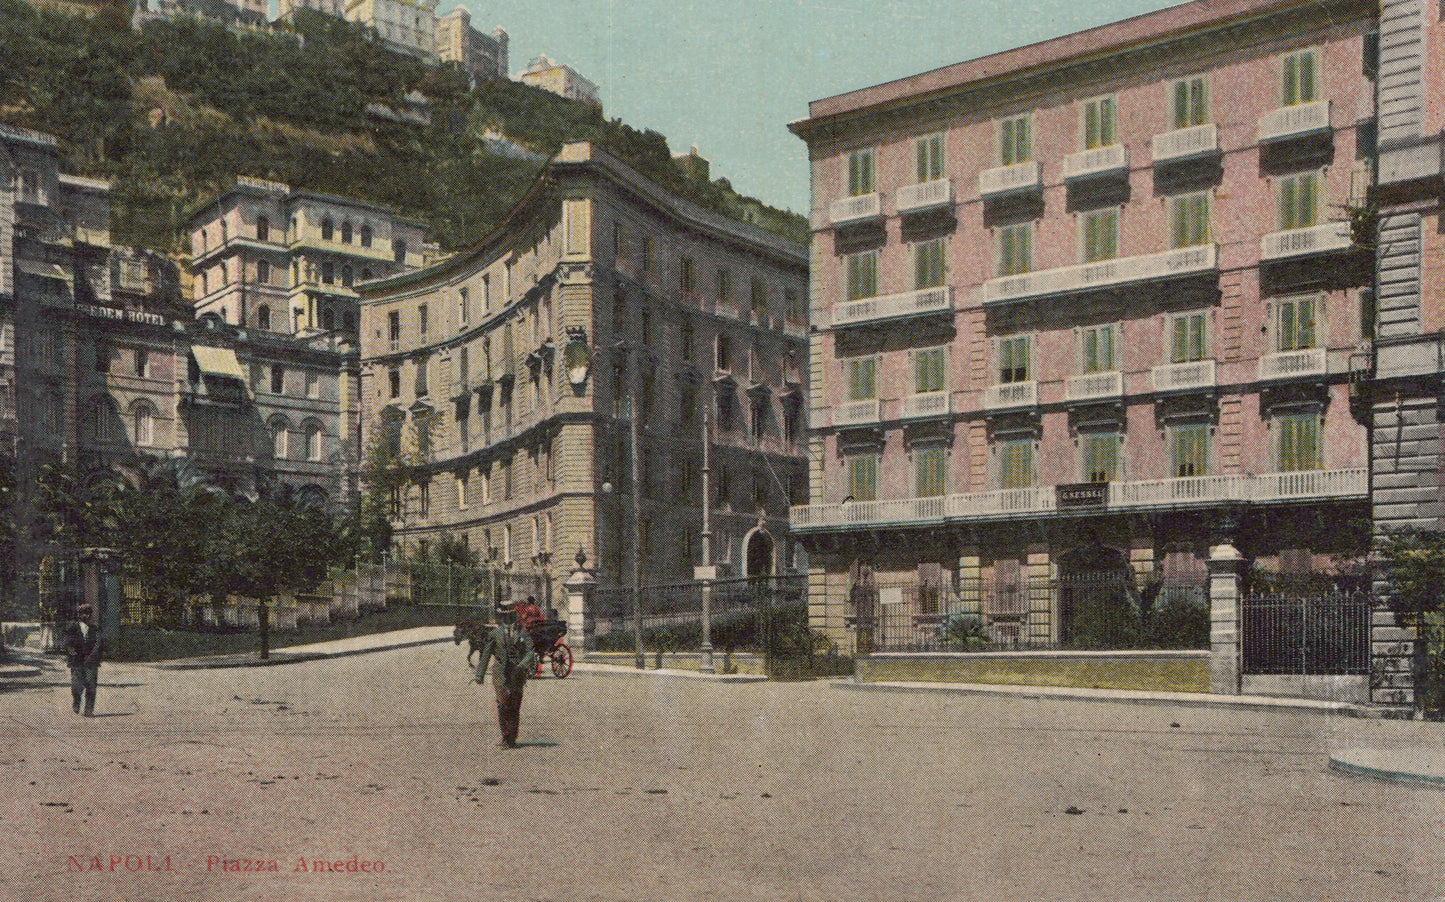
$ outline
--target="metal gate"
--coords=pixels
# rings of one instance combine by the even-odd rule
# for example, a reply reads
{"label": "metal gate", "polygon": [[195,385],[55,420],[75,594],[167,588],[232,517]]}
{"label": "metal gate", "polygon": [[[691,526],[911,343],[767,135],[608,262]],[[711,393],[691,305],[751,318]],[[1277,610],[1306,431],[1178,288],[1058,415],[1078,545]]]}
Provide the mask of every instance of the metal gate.
{"label": "metal gate", "polygon": [[1290,595],[1281,594],[1247,595],[1240,599],[1241,670],[1244,674],[1277,675],[1339,675],[1368,674],[1370,670],[1370,623],[1373,604],[1368,593],[1332,591],[1314,594]]}

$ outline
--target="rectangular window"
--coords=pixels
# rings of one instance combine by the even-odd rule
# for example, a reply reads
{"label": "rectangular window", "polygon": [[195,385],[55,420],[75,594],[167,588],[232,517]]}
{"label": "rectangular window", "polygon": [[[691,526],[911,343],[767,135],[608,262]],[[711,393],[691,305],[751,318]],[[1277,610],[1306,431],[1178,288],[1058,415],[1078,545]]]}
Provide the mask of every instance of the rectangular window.
{"label": "rectangular window", "polygon": [[1002,166],[1031,161],[1031,134],[1030,117],[1026,115],[999,120],[1000,162]]}
{"label": "rectangular window", "polygon": [[1177,478],[1184,478],[1207,475],[1209,471],[1209,446],[1210,428],[1208,423],[1181,423],[1172,427],[1173,463],[1172,475]]}
{"label": "rectangular window", "polygon": [[1282,106],[1310,103],[1316,100],[1318,95],[1317,74],[1318,69],[1316,52],[1312,50],[1289,54],[1284,57],[1283,66]]}
{"label": "rectangular window", "polygon": [[1083,481],[1095,483],[1108,482],[1117,478],[1119,451],[1119,433],[1112,431],[1105,432],[1084,432],[1080,435]]}
{"label": "rectangular window", "polygon": [[270,390],[272,394],[284,394],[285,374],[284,368],[280,366],[272,366],[270,374]]}
{"label": "rectangular window", "polygon": [[388,335],[392,348],[395,349],[399,341],[400,334],[399,311],[391,311],[387,313],[388,319]]}
{"label": "rectangular window", "polygon": [[877,357],[862,357],[843,361],[849,401],[871,400],[877,398],[877,383],[876,379]]}
{"label": "rectangular window", "polygon": [[855,300],[877,296],[878,283],[877,276],[877,251],[870,251],[847,256],[847,300]]}
{"label": "rectangular window", "polygon": [[1170,363],[1178,363],[1205,360],[1208,352],[1207,334],[1208,315],[1203,311],[1172,316],[1170,324]]}
{"label": "rectangular window", "polygon": [[395,367],[388,368],[388,384],[389,398],[396,399],[400,397],[401,391],[401,375],[399,369]]}
{"label": "rectangular window", "polygon": [[916,143],[917,161],[917,182],[924,183],[944,179],[944,134],[938,133],[919,138]]}
{"label": "rectangular window", "polygon": [[1034,481],[1033,464],[1033,439],[1029,437],[1003,440],[998,444],[998,460],[999,488],[1004,489],[1014,489],[1031,487]]}
{"label": "rectangular window", "polygon": [[652,236],[648,235],[643,237],[641,243],[641,271],[648,274],[652,273],[655,261],[654,254],[654,240]]}
{"label": "rectangular window", "polygon": [[1116,100],[1112,97],[1105,97],[1085,102],[1082,109],[1082,127],[1084,149],[1090,149],[1111,146],[1116,143]]}
{"label": "rectangular window", "polygon": [[716,275],[717,293],[717,299],[721,301],[727,302],[731,301],[733,296],[731,273],[728,269],[719,268]]}
{"label": "rectangular window", "polygon": [[134,373],[137,378],[149,378],[148,355],[147,349],[141,348],[134,351]]}
{"label": "rectangular window", "polygon": [[1032,222],[998,228],[997,233],[997,275],[1001,277],[1025,274],[1031,270],[1031,250]]}
{"label": "rectangular window", "polygon": [[469,410],[463,410],[456,413],[456,426],[458,441],[458,447],[461,453],[466,453],[470,451],[470,425]]}
{"label": "rectangular window", "polygon": [[1318,223],[1318,199],[1319,177],[1317,172],[1307,172],[1280,178],[1278,185],[1278,221],[1280,230],[1312,227]]}
{"label": "rectangular window", "polygon": [[429,326],[429,310],[427,304],[421,304],[418,308],[418,322],[419,334],[424,335],[428,332]]}
{"label": "rectangular window", "polygon": [[457,506],[459,510],[465,510],[468,505],[468,492],[469,482],[468,473],[464,471],[456,475],[457,497]]}
{"label": "rectangular window", "polygon": [[1318,412],[1311,411],[1303,413],[1292,413],[1275,417],[1274,424],[1278,432],[1279,472],[1320,469],[1322,465],[1320,441],[1320,418]]}
{"label": "rectangular window", "polygon": [[1116,207],[1085,212],[1083,216],[1082,229],[1083,263],[1114,259],[1118,254],[1119,210]]}
{"label": "rectangular window", "polygon": [[1193,246],[1209,243],[1210,237],[1209,192],[1202,192],[1193,194],[1170,198],[1170,247],[1177,248]]}
{"label": "rectangular window", "polygon": [[429,358],[423,358],[415,362],[415,395],[419,398],[429,395]]}
{"label": "rectangular window", "polygon": [[875,501],[877,497],[877,486],[879,455],[872,453],[851,454],[847,459],[847,477],[846,494],[857,502]]}
{"label": "rectangular window", "polygon": [[756,321],[767,316],[768,309],[766,284],[764,280],[756,278],[751,280],[750,289],[750,308]]}
{"label": "rectangular window", "polygon": [[785,286],[784,294],[785,320],[794,323],[801,323],[806,317],[806,311],[802,302],[801,294],[796,287]]}
{"label": "rectangular window", "polygon": [[695,261],[690,257],[682,257],[680,261],[680,290],[684,293],[690,294],[695,291],[696,287]]}
{"label": "rectangular window", "polygon": [[871,148],[850,153],[848,160],[848,188],[849,196],[859,196],[873,193],[875,188],[874,152]]}
{"label": "rectangular window", "polygon": [[1117,369],[1116,360],[1116,328],[1115,323],[1080,329],[1080,371],[1084,374],[1111,372]]}
{"label": "rectangular window", "polygon": [[940,238],[912,245],[915,268],[915,288],[921,289],[945,286],[947,277],[945,258],[945,240]]}
{"label": "rectangular window", "polygon": [[913,353],[914,384],[914,392],[921,393],[944,391],[947,387],[948,346],[917,350]]}
{"label": "rectangular window", "polygon": [[1014,336],[998,340],[999,383],[1004,384],[1028,381],[1030,377],[1030,336]]}
{"label": "rectangular window", "polygon": [[468,289],[464,287],[459,289],[458,294],[458,310],[459,324],[465,326],[469,321],[469,296]]}
{"label": "rectangular window", "polygon": [[1171,108],[1171,121],[1173,129],[1181,129],[1206,124],[1209,120],[1205,77],[1200,76],[1175,82],[1172,87]]}
{"label": "rectangular window", "polygon": [[1274,303],[1275,350],[1280,352],[1316,348],[1317,324],[1322,308],[1322,299],[1316,296],[1279,300]]}
{"label": "rectangular window", "polygon": [[918,447],[914,452],[915,468],[915,497],[936,497],[946,494],[946,448],[939,446]]}

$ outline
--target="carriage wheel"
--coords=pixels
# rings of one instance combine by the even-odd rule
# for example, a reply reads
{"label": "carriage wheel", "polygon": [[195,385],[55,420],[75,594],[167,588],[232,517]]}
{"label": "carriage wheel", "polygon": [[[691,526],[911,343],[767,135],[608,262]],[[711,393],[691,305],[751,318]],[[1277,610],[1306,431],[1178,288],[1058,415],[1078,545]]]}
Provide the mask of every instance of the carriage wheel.
{"label": "carriage wheel", "polygon": [[572,670],[573,664],[573,657],[571,649],[567,644],[560,642],[552,649],[551,658],[552,669],[555,676],[560,679],[568,676]]}

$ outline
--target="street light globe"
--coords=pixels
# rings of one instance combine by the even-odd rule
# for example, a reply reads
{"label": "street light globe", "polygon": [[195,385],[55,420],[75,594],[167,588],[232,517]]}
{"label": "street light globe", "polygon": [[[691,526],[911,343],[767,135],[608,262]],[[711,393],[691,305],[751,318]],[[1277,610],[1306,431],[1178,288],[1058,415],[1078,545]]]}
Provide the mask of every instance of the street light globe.
{"label": "street light globe", "polygon": [[609,481],[604,481],[601,486],[601,491],[605,494],[611,494],[613,490],[613,484]]}

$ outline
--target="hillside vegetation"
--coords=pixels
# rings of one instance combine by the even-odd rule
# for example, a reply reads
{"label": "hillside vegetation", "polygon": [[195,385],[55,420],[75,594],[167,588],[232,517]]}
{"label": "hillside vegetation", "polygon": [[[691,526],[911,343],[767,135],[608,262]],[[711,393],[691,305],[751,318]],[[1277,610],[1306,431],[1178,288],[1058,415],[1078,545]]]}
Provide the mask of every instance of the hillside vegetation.
{"label": "hillside vegetation", "polygon": [[[386,50],[367,29],[304,9],[290,32],[237,32],[220,25],[188,19],[154,21],[135,33],[123,8],[85,17],[37,9],[19,0],[0,0],[0,121],[46,131],[61,138],[64,171],[112,180],[112,230],[115,242],[179,250],[188,212],[243,174],[379,203],[424,223],[445,250],[471,244],[497,223],[539,173],[540,159],[490,149],[482,135],[498,133],[545,157],[568,141],[595,141],[662,185],[712,210],[806,243],[806,219],[735,194],[725,180],[692,181],[675,162],[663,135],[604,118],[596,109],[508,80],[486,81],[473,90],[456,66],[429,66]],[[430,123],[408,121],[406,113],[424,112]],[[414,91],[426,97],[424,106],[408,102]]]}

